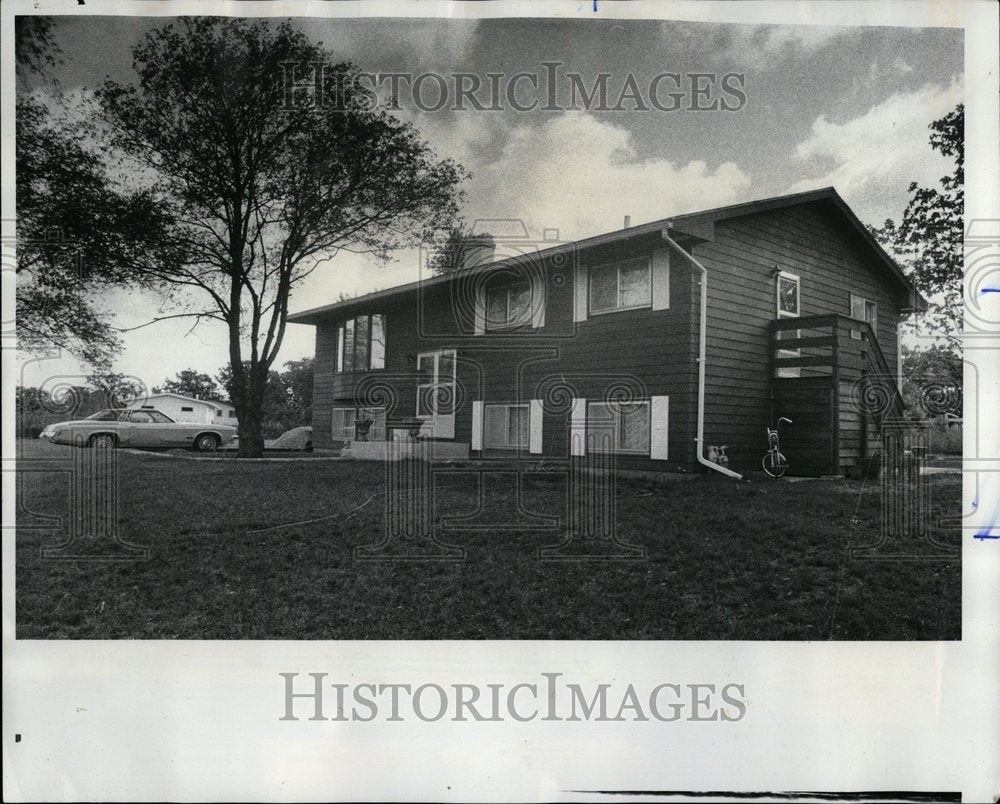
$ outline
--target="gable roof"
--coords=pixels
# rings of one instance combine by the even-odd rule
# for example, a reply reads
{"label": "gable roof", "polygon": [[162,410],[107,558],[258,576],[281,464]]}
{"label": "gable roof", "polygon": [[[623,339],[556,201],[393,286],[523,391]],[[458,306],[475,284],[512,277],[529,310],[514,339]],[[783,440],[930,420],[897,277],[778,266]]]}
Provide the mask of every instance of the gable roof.
{"label": "gable roof", "polygon": [[[579,250],[640,237],[669,229],[696,242],[711,239],[711,232],[716,222],[792,206],[821,202],[827,202],[850,227],[876,259],[909,295],[912,309],[924,310],[927,304],[895,261],[878,242],[834,188],[830,186],[824,188],[679,215],[541,249],[532,255],[532,259],[545,259],[570,250]],[[509,257],[447,274],[434,276],[349,299],[289,314],[287,320],[292,323],[316,324],[329,313],[452,281],[457,276],[475,271],[484,271],[516,263],[524,257]]]}

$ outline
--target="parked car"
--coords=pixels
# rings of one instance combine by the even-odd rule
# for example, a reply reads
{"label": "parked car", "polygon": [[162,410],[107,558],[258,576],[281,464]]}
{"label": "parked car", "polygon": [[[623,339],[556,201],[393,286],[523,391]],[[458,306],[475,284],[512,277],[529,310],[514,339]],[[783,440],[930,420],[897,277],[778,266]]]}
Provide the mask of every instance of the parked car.
{"label": "parked car", "polygon": [[236,434],[235,426],[213,423],[177,422],[156,409],[131,410],[127,409],[104,409],[85,418],[52,424],[45,427],[39,437],[58,444],[104,448],[126,447],[167,448],[185,447],[200,451],[213,451],[231,442]]}

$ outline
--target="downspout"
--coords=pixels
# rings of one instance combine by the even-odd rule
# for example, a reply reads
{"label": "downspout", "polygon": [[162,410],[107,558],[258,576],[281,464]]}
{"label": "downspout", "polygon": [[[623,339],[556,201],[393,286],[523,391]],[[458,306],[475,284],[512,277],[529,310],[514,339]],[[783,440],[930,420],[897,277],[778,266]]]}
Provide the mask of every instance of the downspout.
{"label": "downspout", "polygon": [[661,235],[664,240],[691,263],[700,273],[700,313],[699,336],[698,380],[696,454],[698,462],[710,469],[737,479],[742,479],[742,475],[708,460],[704,456],[704,422],[705,388],[706,338],[707,326],[707,288],[708,274],[706,268],[669,236],[666,230],[661,230]]}

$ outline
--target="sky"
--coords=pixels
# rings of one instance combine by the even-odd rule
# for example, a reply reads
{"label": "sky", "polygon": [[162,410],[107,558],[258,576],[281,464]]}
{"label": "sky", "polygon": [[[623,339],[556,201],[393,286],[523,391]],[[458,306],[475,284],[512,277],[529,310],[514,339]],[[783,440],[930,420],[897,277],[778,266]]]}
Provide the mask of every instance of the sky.
{"label": "sky", "polygon": [[[876,224],[902,215],[911,181],[933,186],[951,165],[928,146],[928,126],[962,101],[963,31],[940,28],[757,26],[646,20],[570,20],[296,19],[295,24],[339,58],[351,60],[364,71],[477,75],[529,73],[545,77],[544,63],[560,62],[559,76],[577,72],[589,88],[599,73],[607,73],[613,99],[631,74],[643,92],[658,73],[742,74],[745,101],[737,111],[690,111],[688,98],[678,111],[637,110],[628,102],[624,110],[498,111],[455,110],[421,111],[404,94],[398,114],[415,125],[440,158],[453,157],[471,172],[461,217],[485,231],[519,232],[530,241],[556,228],[562,241],[622,228],[625,214],[635,224],[707,208],[832,185],[865,222]],[[94,88],[106,77],[131,81],[131,49],[149,29],[168,23],[166,18],[60,17],[55,31],[64,59],[52,74],[66,93]],[[152,386],[188,367],[214,375],[227,360],[226,334],[220,325],[162,322],[124,335],[125,348],[114,368]],[[291,297],[293,312],[332,302],[342,293],[355,294],[419,279],[420,253],[406,250],[384,265],[344,251],[327,260]],[[119,327],[136,326],[156,315],[156,300],[124,294],[107,302]],[[23,362],[20,384],[39,385],[49,376],[86,373],[70,356]],[[278,362],[314,354],[312,326],[290,325]]]}

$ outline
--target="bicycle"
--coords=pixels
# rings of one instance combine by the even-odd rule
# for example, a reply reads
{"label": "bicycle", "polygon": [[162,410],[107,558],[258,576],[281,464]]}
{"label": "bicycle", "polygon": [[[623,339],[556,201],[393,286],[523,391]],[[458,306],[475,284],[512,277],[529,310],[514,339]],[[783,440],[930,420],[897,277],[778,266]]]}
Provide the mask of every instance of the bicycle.
{"label": "bicycle", "polygon": [[766,429],[768,444],[768,450],[762,461],[762,466],[766,474],[776,479],[781,477],[786,473],[788,466],[787,458],[779,450],[779,431],[782,421],[792,425],[792,420],[785,417],[780,417],[774,429],[767,425]]}

